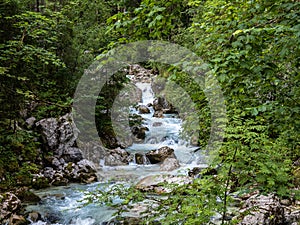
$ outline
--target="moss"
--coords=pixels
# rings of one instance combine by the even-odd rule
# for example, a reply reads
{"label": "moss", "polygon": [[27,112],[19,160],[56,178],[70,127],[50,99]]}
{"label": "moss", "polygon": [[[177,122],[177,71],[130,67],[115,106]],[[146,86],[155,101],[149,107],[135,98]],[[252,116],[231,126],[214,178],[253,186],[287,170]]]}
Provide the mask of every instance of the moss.
{"label": "moss", "polygon": [[70,172],[72,171],[72,162],[69,162],[66,167],[65,169]]}
{"label": "moss", "polygon": [[36,189],[40,189],[45,188],[50,186],[49,184],[49,180],[47,178],[43,177],[38,177],[34,178],[34,179],[31,185],[32,187],[32,188]]}
{"label": "moss", "polygon": [[38,173],[40,169],[40,165],[37,165],[40,152],[39,147],[40,143],[37,142],[37,135],[30,131],[22,130],[18,130],[15,132],[6,132],[5,135],[1,135],[0,140],[0,174],[1,180],[0,185],[0,189],[5,190],[10,189],[16,186],[30,186],[32,183],[32,174]]}

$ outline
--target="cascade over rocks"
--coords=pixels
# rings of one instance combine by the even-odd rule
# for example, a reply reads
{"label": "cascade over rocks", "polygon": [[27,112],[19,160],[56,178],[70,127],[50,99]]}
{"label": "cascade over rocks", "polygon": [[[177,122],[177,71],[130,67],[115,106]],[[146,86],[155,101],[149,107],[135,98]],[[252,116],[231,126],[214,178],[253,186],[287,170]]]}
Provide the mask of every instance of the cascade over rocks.
{"label": "cascade over rocks", "polygon": [[149,164],[149,160],[144,154],[140,153],[135,153],[134,155],[136,164],[144,165]]}
{"label": "cascade over rocks", "polygon": [[[99,165],[98,176],[106,182],[112,178],[116,181],[124,180],[125,181],[139,179],[142,174],[138,172],[133,174],[129,171],[124,171],[125,165],[131,164],[136,164],[143,165],[152,163],[159,165],[153,166],[155,172],[164,171],[171,171],[181,167],[174,153],[174,149],[167,146],[156,149],[158,142],[164,142],[175,147],[178,142],[177,136],[179,128],[179,120],[167,118],[163,120],[151,118],[152,115],[142,115],[144,114],[153,113],[153,106],[155,116],[163,118],[165,113],[177,113],[172,105],[162,96],[158,97],[153,103],[153,93],[150,87],[153,75],[149,71],[145,70],[146,75],[139,72],[140,68],[133,66],[131,72],[139,74],[132,76],[137,90],[135,97],[137,101],[136,114],[128,114],[122,105],[115,104],[118,110],[112,111],[112,114],[102,118],[105,121],[109,119],[114,119],[112,127],[108,123],[104,123],[105,128],[99,128],[99,134],[101,141],[97,141],[83,142],[77,138],[78,132],[73,123],[70,115],[68,114],[62,117],[45,119],[35,123],[37,128],[41,135],[44,143],[42,147],[45,154],[43,156],[44,169],[39,174],[35,175],[36,181],[44,177],[51,185],[65,185],[71,182],[80,182],[89,183],[97,180],[95,165]],[[157,175],[144,177],[136,186],[140,191],[151,191],[159,194],[172,192],[172,185],[182,185],[192,182],[193,178],[185,176],[163,175]],[[140,213],[147,209],[149,205],[146,201],[145,206],[139,202],[135,205],[130,205],[131,210],[129,210],[131,214],[136,214],[137,224],[139,224]],[[64,216],[56,214],[56,209],[54,209],[54,218],[51,213],[47,213],[48,217],[42,216],[42,220],[53,223],[60,222],[59,219]],[[166,134],[159,135],[159,139],[154,142],[150,139],[145,140],[146,134],[151,137],[156,138],[157,133],[152,131],[157,130],[164,129],[163,124],[171,125],[166,127]],[[129,92],[120,92],[118,98],[122,99],[129,100],[130,96]],[[35,212],[29,215],[33,222],[34,221],[40,220],[41,215]],[[149,149],[155,149],[144,154],[145,147],[150,148],[142,144],[150,145],[155,144]],[[125,216],[123,221],[133,223],[130,216]],[[134,144],[128,151],[133,151],[130,155],[124,148]],[[139,171],[140,166],[133,165],[134,170]],[[114,129],[116,129],[124,132],[115,134]],[[171,184],[167,188],[161,183]],[[144,120],[150,130],[144,126]],[[118,168],[106,168],[116,166],[122,166]],[[76,220],[67,220],[72,223]],[[141,101],[145,105],[139,105]],[[125,116],[129,119],[125,120]],[[118,171],[122,171],[120,175]]]}
{"label": "cascade over rocks", "polygon": [[169,103],[165,98],[166,97],[159,96],[161,97],[157,97],[153,102],[153,105],[152,105],[155,112],[154,113],[153,117],[163,118],[163,114],[175,114],[179,113],[177,111],[172,104]]}
{"label": "cascade over rocks", "polygon": [[156,96],[159,96],[153,100],[153,109],[155,110],[154,117],[162,118],[163,116],[163,114],[177,114],[178,112],[172,104],[168,102],[163,92],[165,88],[165,80],[163,79],[154,79],[151,84],[152,89]]}

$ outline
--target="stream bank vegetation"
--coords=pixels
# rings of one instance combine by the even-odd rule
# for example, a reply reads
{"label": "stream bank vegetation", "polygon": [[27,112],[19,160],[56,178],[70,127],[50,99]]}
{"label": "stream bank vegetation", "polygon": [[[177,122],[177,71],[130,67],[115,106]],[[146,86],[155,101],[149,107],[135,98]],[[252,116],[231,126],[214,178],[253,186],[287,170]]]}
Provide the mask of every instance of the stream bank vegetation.
{"label": "stream bank vegetation", "polygon": [[[149,39],[163,40],[179,44],[193,51],[205,61],[221,85],[226,103],[228,119],[223,145],[209,168],[217,168],[217,175],[203,175],[191,183],[176,188],[164,198],[159,198],[157,207],[150,215],[161,219],[162,224],[204,224],[209,222],[212,216],[217,212],[222,215],[224,224],[228,206],[233,193],[240,195],[258,190],[262,194],[273,193],[281,198],[299,199],[300,173],[300,114],[300,2],[296,0],[246,1],[202,0],[173,0],[105,1],[69,0],[56,2],[52,0],[38,1],[4,0],[0,5],[1,30],[0,35],[0,104],[0,164],[1,190],[6,190],[13,186],[31,186],[31,175],[40,169],[38,164],[40,147],[39,137],[25,121],[32,116],[38,119],[49,117],[56,117],[70,111],[76,85],[84,71],[97,55],[106,53],[120,44]],[[184,88],[198,108],[200,128],[199,141],[200,147],[206,146],[210,131],[210,111],[205,95],[186,74],[169,65],[151,63],[147,66],[157,70],[160,74]],[[129,188],[116,193],[123,199],[122,206],[145,197],[133,188]],[[113,95],[105,94],[106,102],[99,101],[98,109],[108,109],[125,77],[116,76]],[[99,118],[99,124],[110,124],[106,117]],[[194,127],[184,127],[187,133]]]}

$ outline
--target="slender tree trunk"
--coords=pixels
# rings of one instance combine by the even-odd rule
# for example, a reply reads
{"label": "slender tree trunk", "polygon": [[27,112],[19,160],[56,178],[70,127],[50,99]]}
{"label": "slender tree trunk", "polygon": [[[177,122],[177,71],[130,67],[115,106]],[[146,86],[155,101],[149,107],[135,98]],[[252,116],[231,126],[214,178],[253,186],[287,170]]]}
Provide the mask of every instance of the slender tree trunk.
{"label": "slender tree trunk", "polygon": [[39,0],[36,0],[36,3],[35,8],[36,12],[40,12],[40,8],[39,10],[40,7],[40,3]]}

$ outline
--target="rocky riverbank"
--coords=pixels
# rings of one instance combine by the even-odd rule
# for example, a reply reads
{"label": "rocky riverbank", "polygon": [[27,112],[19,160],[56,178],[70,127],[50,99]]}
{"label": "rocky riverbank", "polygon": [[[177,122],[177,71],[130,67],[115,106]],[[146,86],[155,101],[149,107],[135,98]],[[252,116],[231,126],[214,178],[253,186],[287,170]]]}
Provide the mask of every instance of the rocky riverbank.
{"label": "rocky riverbank", "polygon": [[[31,176],[31,186],[19,188],[0,194],[0,224],[16,225],[26,224],[38,221],[47,221],[55,224],[60,218],[52,214],[46,219],[38,212],[34,211],[24,214],[24,204],[31,203],[38,203],[41,199],[30,191],[30,187],[38,189],[53,186],[64,186],[73,183],[83,183],[87,184],[98,181],[108,182],[129,181],[134,183],[134,187],[141,192],[158,195],[172,194],[172,185],[181,185],[192,184],[194,180],[200,178],[199,174],[203,168],[198,167],[192,168],[183,176],[171,172],[180,168],[181,163],[176,154],[174,149],[166,145],[162,145],[157,148],[140,152],[131,152],[125,149],[135,143],[145,143],[150,124],[145,125],[142,115],[152,115],[156,118],[161,119],[171,114],[177,114],[176,108],[168,102],[162,93],[165,84],[158,82],[152,82],[153,71],[144,69],[138,65],[132,65],[129,72],[134,82],[150,83],[157,96],[151,103],[137,105],[135,114],[130,115],[129,122],[131,135],[125,139],[116,139],[109,131],[101,138],[105,146],[95,141],[84,143],[78,141],[78,132],[70,114],[65,115],[58,118],[47,118],[37,121],[32,117],[27,119],[27,126],[40,134],[40,155],[33,163],[39,165],[40,170]],[[240,196],[235,196],[235,211],[230,213],[225,217],[229,221],[239,221],[239,225],[259,225],[263,224],[270,225],[300,225],[300,202],[294,198],[286,199],[280,199],[273,193],[266,196],[256,192],[251,194]],[[142,201],[128,207],[130,216],[120,219],[128,224],[140,224],[141,212],[152,204],[151,199],[143,199]],[[148,174],[144,176],[138,173],[126,175],[122,170],[126,170],[132,164],[137,166],[151,164],[157,166],[157,174]],[[120,174],[109,177],[106,171],[123,166]],[[135,101],[141,101],[142,95],[146,90],[135,89]],[[156,140],[148,139],[149,143],[156,142],[165,143],[167,137],[163,136]],[[159,129],[163,127],[163,121],[154,121],[151,126]],[[211,168],[209,175],[218,176],[218,171]],[[120,220],[115,219],[105,224],[119,224]],[[221,220],[215,220],[217,225]],[[58,196],[63,200],[64,196]],[[168,187],[162,185],[166,183]]]}

